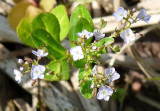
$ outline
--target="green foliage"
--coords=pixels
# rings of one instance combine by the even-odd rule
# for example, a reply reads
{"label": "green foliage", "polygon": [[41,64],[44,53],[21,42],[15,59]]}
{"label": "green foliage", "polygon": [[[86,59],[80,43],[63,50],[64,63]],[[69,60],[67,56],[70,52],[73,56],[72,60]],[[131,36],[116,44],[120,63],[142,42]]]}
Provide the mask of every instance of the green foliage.
{"label": "green foliage", "polygon": [[[86,72],[85,69],[86,68],[81,68],[79,72],[79,81],[83,81],[84,82],[80,83],[80,89],[81,93],[85,98],[90,99],[93,97],[92,91],[94,90],[91,88],[90,87],[92,83],[92,79],[91,81],[89,77],[87,78],[88,75],[91,75],[91,68],[90,70]],[[83,80],[84,78],[85,76],[85,80]]]}
{"label": "green foliage", "polygon": [[[79,20],[75,26],[74,26],[73,30],[70,30],[69,36],[70,36],[69,40],[70,38],[70,41],[74,41],[78,42],[78,38],[79,38],[77,34],[77,33],[82,32],[82,30],[86,29],[87,31],[92,32],[93,31],[91,25],[90,24],[86,19],[83,18],[79,19]],[[85,45],[87,45],[91,42],[92,38],[91,38],[87,40],[87,44]],[[74,46],[74,44],[70,45],[73,46]]]}
{"label": "green foliage", "polygon": [[66,9],[64,5],[58,5],[57,7],[53,9],[51,13],[53,13],[57,18],[59,22],[60,26],[60,39],[62,42],[63,38],[64,40],[67,35],[69,31],[69,20],[68,15]]}
{"label": "green foliage", "polygon": [[40,49],[44,47],[47,48],[49,55],[50,58],[54,60],[56,59],[57,60],[64,59],[66,56],[66,49],[62,46],[61,45],[61,44],[54,39],[46,30],[42,29],[38,29],[32,32],[32,38],[35,45],[38,49]]}
{"label": "green foliage", "polygon": [[114,42],[114,39],[111,37],[108,37],[104,38],[96,43],[95,46],[100,47],[102,45],[107,45],[105,46],[109,45]]}
{"label": "green foliage", "polygon": [[85,63],[86,63],[85,59],[80,59],[82,60],[78,60],[73,62],[73,66],[77,68],[84,68],[85,67]]}
{"label": "green foliage", "polygon": [[67,61],[68,60],[64,60],[60,61],[52,61],[45,67],[49,68],[49,70],[54,71],[48,75],[47,76],[48,71],[45,73],[45,75],[44,79],[48,81],[57,81],[64,80],[68,80],[70,76],[69,71],[69,65]]}
{"label": "green foliage", "polygon": [[[78,5],[75,9],[71,16],[70,20],[70,24],[69,39],[71,41],[77,41],[77,36],[75,31],[80,31],[81,33],[82,29],[83,27],[84,29],[87,28],[87,29],[85,30],[92,32],[93,32],[94,29],[92,19],[89,12],[88,11],[85,7],[86,6],[81,5]],[[83,26],[81,26],[80,30],[78,27],[81,23]],[[71,47],[74,47],[74,44],[72,43],[70,43]],[[91,28],[89,29],[88,29],[89,27]],[[87,26],[88,24],[89,26]]]}
{"label": "green foliage", "polygon": [[50,13],[43,13],[41,14],[40,14],[33,19],[32,24],[32,31],[36,30],[37,29],[43,29],[50,33],[51,35],[54,39],[55,40],[58,42],[60,42],[59,33],[60,35],[60,26],[58,20],[55,15],[54,15]]}
{"label": "green foliage", "polygon": [[31,24],[30,20],[24,17],[19,24],[17,28],[17,33],[20,39],[27,45],[31,47],[35,47],[35,45],[34,45],[32,40],[31,37],[31,31],[32,33],[31,28]]}

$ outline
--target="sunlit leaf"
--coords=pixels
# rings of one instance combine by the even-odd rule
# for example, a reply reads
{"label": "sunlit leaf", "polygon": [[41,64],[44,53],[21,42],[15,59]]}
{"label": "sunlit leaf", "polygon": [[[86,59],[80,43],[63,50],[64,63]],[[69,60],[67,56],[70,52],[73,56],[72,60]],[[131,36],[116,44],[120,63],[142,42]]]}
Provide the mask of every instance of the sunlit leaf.
{"label": "sunlit leaf", "polygon": [[69,20],[68,15],[66,9],[64,5],[58,5],[57,7],[53,9],[52,13],[56,16],[60,24],[60,40],[62,41],[67,35],[69,31]]}
{"label": "sunlit leaf", "polygon": [[56,15],[54,15],[50,13],[43,13],[39,15],[34,18],[32,22],[32,29],[33,31],[37,29],[43,29],[50,33],[53,38],[58,42],[60,42],[59,33],[60,35],[60,26],[58,20],[55,16]]}
{"label": "sunlit leaf", "polygon": [[38,49],[41,49],[43,47],[47,48],[49,55],[48,54],[49,58],[50,58],[54,60],[56,59],[57,60],[61,60],[65,58],[66,58],[66,49],[58,42],[50,35],[52,34],[49,34],[46,30],[42,29],[38,29],[32,32],[32,38],[33,42]]}

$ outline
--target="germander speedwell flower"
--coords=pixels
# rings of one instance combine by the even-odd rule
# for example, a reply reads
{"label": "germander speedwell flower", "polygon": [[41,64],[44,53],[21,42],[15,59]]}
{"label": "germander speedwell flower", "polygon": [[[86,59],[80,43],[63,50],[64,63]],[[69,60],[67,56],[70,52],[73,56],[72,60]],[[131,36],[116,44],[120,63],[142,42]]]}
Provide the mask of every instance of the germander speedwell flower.
{"label": "germander speedwell flower", "polygon": [[124,40],[125,44],[127,44],[132,41],[135,40],[135,36],[133,32],[129,27],[128,29],[127,29],[123,32],[120,34],[120,37]]}
{"label": "germander speedwell flower", "polygon": [[113,89],[108,87],[102,86],[99,88],[99,91],[97,95],[97,99],[101,100],[104,99],[106,101],[108,101],[113,92]]}
{"label": "germander speedwell flower", "polygon": [[141,20],[147,22],[145,23],[149,23],[149,21],[151,17],[150,15],[147,15],[145,9],[141,9],[137,17]]}
{"label": "germander speedwell flower", "polygon": [[76,34],[80,37],[83,37],[84,36],[88,39],[93,36],[93,33],[91,32],[86,31],[88,30],[83,30],[83,31]]}
{"label": "germander speedwell flower", "polygon": [[116,21],[119,21],[123,19],[123,17],[126,17],[127,16],[127,12],[123,7],[119,7],[118,10],[118,12],[113,13],[113,16],[116,17]]}
{"label": "germander speedwell flower", "polygon": [[32,53],[38,57],[40,57],[38,58],[44,57],[48,55],[48,53],[44,53],[44,51],[40,49],[39,49],[36,51],[32,50]]}
{"label": "germander speedwell flower", "polygon": [[34,80],[39,79],[37,78],[42,79],[44,78],[44,74],[43,74],[45,71],[45,67],[42,65],[34,65],[33,67],[32,65],[31,74],[31,78]]}
{"label": "germander speedwell flower", "polygon": [[77,46],[72,48],[71,47],[70,52],[73,57],[73,59],[74,61],[79,60],[84,58],[83,52],[81,46]]}
{"label": "germander speedwell flower", "polygon": [[110,67],[112,68],[107,68],[105,69],[105,73],[108,79],[109,79],[108,82],[111,82],[116,80],[120,78],[120,75],[116,72],[114,67]]}
{"label": "germander speedwell flower", "polygon": [[20,71],[16,69],[14,69],[14,73],[13,74],[17,75],[15,76],[15,80],[19,82],[17,83],[20,83],[22,79],[22,75]]}
{"label": "germander speedwell flower", "polygon": [[101,30],[97,30],[99,31],[95,31],[93,35],[94,35],[96,40],[99,40],[105,37],[105,33],[104,35],[102,31],[101,33]]}

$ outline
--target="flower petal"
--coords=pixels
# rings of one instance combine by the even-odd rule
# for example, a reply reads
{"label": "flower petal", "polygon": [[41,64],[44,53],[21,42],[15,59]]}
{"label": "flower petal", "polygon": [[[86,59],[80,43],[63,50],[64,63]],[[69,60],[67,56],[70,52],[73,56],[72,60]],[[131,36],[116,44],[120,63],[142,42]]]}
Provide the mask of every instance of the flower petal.
{"label": "flower petal", "polygon": [[38,55],[36,51],[32,50],[32,53],[37,56]]}
{"label": "flower petal", "polygon": [[39,77],[39,79],[44,79],[44,74],[40,74]]}
{"label": "flower petal", "polygon": [[104,97],[104,100],[107,101],[109,100],[110,96],[108,95]]}

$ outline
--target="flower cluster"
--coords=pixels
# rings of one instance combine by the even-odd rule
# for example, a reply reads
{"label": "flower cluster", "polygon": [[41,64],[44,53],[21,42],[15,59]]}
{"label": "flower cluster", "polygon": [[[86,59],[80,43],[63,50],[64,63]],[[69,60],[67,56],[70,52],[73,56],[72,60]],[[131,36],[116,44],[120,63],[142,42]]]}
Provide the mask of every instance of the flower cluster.
{"label": "flower cluster", "polygon": [[124,20],[125,21],[123,25],[122,25],[123,27],[118,31],[121,32],[120,37],[124,40],[125,44],[129,44],[128,43],[135,40],[135,35],[131,29],[130,30],[130,25],[133,23],[135,23],[139,20],[146,21],[144,22],[148,23],[151,17],[150,15],[147,15],[145,9],[141,9],[138,15],[136,16],[138,17],[135,17],[133,16],[136,11],[135,9],[126,11],[123,7],[119,7],[117,12],[113,13],[113,15],[116,19],[118,21]]}
{"label": "flower cluster", "polygon": [[[62,67],[61,64],[67,60],[67,61],[73,64],[74,67],[80,68],[79,79],[79,84],[81,91],[82,94],[86,96],[84,93],[87,93],[87,98],[89,99],[95,96],[100,100],[104,99],[104,100],[108,101],[110,97],[113,93],[115,88],[111,85],[111,83],[120,78],[120,74],[116,71],[114,67],[110,67],[105,69],[105,73],[99,73],[97,70],[97,65],[99,65],[101,56],[103,54],[106,52],[106,48],[109,47],[113,49],[113,51],[118,52],[120,47],[114,46],[113,47],[114,37],[118,37],[120,36],[124,41],[125,45],[135,40],[135,36],[134,32],[129,28],[131,28],[131,24],[135,23],[140,20],[144,21],[144,22],[148,23],[151,17],[150,15],[147,15],[145,10],[141,9],[139,13],[136,17],[134,15],[136,11],[135,9],[131,10],[126,10],[122,7],[120,7],[117,12],[113,13],[113,15],[116,19],[117,21],[121,21],[122,25],[119,29],[115,27],[115,31],[108,37],[105,37],[105,35],[102,31],[102,29],[106,26],[107,22],[105,20],[101,19],[99,26],[99,28],[94,31],[90,31],[86,29],[81,30],[81,32],[78,32],[75,38],[74,37],[74,41],[69,41],[73,44],[71,49],[67,51],[63,58],[59,59],[54,59],[54,54],[52,55],[54,60],[51,61],[48,65],[44,66],[39,64],[40,58],[48,56],[49,53],[41,49],[39,49],[36,51],[33,50],[32,53],[37,56],[37,60],[32,60],[31,58],[19,59],[18,62],[21,65],[19,69],[20,70],[14,69],[15,79],[19,84],[22,80],[22,77],[26,74],[30,73],[30,76],[33,81],[34,84],[37,79],[44,79],[44,74],[48,75],[53,71],[55,75],[56,74],[56,70],[53,70],[49,68],[49,65],[51,65],[53,69],[55,64],[60,64],[60,69],[56,69],[61,71],[64,66],[64,63]],[[56,76],[59,77],[62,75],[58,73]],[[52,51],[48,49],[47,49],[50,53]],[[50,63],[55,63],[53,66],[53,64]],[[51,53],[49,56],[50,57]],[[63,79],[58,79],[61,80]],[[97,92],[98,89],[98,94]]]}
{"label": "flower cluster", "polygon": [[91,73],[92,75],[91,80],[92,78],[92,83],[90,87],[93,88],[99,88],[99,90],[97,94],[97,99],[101,100],[102,99],[106,100],[107,101],[108,101],[113,92],[113,90],[110,85],[110,83],[115,81],[116,80],[120,78],[120,75],[116,72],[114,67],[108,68],[105,69],[105,74],[98,73],[97,70],[97,66],[96,64],[93,68]]}
{"label": "flower cluster", "polygon": [[[83,59],[85,57],[90,56],[94,56],[90,53],[96,52],[98,49],[98,47],[94,45],[95,43],[101,39],[103,39],[105,36],[101,30],[96,30],[94,33],[90,32],[89,32],[85,29],[83,30],[82,31],[82,32],[77,33],[78,38],[79,36],[78,41],[79,42],[74,45],[78,45],[70,49],[70,51],[69,51],[72,57],[73,57],[73,61],[75,61]],[[91,38],[92,37],[94,36],[95,38],[95,40],[91,45],[87,46],[86,45],[87,40]],[[101,51],[104,47],[102,48],[100,49],[99,47],[99,51]],[[96,53],[95,55],[97,55]]]}
{"label": "flower cluster", "polygon": [[19,59],[18,58],[18,62],[21,66],[19,70],[15,69],[14,68],[15,80],[19,83],[21,82],[22,78],[24,75],[25,74],[31,73],[30,74],[30,75],[32,79],[33,80],[35,81],[37,79],[43,79],[44,77],[45,67],[43,65],[39,65],[38,62],[41,58],[42,57],[44,57],[48,55],[48,53],[44,53],[44,51],[40,49],[36,50],[38,51],[34,51],[33,49],[32,53],[37,56],[37,61],[35,60],[30,59],[32,58],[27,58],[26,56],[25,60]]}

